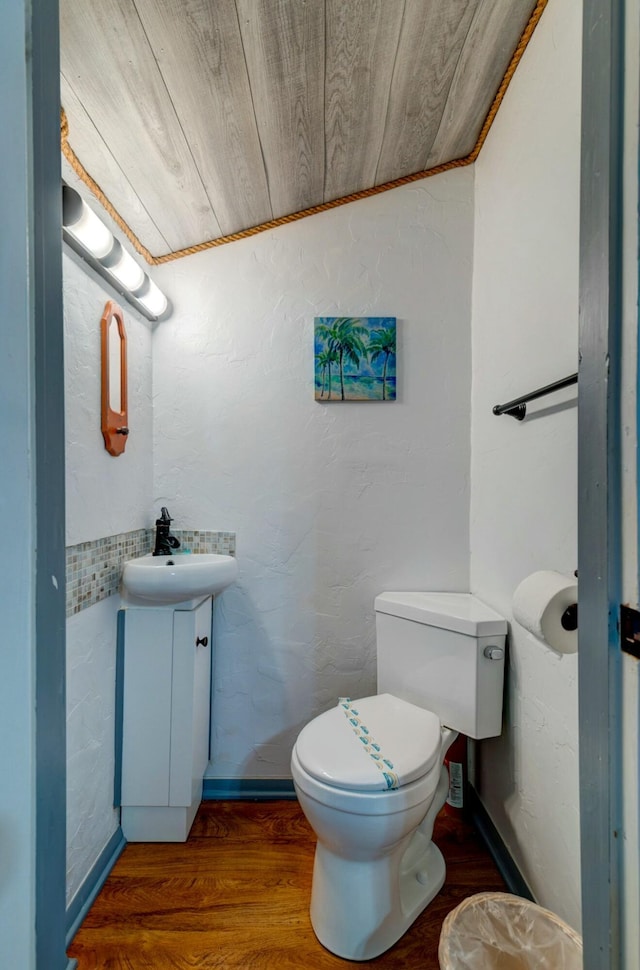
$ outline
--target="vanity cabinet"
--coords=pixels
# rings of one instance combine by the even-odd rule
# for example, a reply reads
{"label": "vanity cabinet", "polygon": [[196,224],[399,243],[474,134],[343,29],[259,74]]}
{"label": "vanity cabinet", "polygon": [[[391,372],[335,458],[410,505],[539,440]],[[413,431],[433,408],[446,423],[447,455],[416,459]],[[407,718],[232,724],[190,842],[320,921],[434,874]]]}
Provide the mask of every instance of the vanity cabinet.
{"label": "vanity cabinet", "polygon": [[128,608],[124,610],[120,669],[122,708],[120,801],[122,830],[127,841],[185,841],[201,799],[203,777],[209,757],[212,598],[208,597],[193,608],[156,607]]}

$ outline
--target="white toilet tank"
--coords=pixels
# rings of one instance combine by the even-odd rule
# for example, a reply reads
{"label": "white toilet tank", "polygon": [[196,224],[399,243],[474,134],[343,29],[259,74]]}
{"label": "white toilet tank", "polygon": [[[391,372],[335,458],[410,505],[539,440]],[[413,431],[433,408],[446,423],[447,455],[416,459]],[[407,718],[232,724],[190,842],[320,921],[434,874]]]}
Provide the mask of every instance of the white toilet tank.
{"label": "white toilet tank", "polygon": [[475,739],[498,736],[501,732],[505,645],[507,624],[504,619],[469,593],[385,592],[375,598],[376,621],[378,693],[390,693],[438,715],[442,724]]}

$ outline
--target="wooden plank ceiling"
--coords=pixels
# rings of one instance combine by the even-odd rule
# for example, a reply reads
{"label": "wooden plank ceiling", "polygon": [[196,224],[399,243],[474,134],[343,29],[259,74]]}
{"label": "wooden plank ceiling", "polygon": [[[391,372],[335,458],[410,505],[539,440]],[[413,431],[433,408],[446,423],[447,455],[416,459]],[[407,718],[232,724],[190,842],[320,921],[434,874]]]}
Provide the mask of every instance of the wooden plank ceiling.
{"label": "wooden plank ceiling", "polygon": [[536,4],[535,0],[61,0],[61,100],[69,122],[68,145],[140,241],[155,257],[213,240],[467,156],[473,149],[490,106]]}

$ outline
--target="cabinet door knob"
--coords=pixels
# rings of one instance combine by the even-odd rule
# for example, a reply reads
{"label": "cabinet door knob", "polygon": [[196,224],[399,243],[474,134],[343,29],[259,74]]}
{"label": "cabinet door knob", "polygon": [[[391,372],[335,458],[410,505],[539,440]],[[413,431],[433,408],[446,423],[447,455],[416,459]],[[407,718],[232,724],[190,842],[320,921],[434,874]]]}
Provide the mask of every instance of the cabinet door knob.
{"label": "cabinet door knob", "polygon": [[209,637],[205,636],[201,638],[197,636],[196,642],[196,646],[200,646],[207,647],[208,645],[208,638]]}

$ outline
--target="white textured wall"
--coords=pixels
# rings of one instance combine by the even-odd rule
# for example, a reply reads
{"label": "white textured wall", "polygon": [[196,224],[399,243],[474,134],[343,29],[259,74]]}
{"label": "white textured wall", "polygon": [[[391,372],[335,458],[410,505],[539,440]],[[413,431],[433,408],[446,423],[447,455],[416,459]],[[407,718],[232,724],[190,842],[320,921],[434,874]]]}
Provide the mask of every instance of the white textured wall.
{"label": "white textured wall", "polygon": [[[442,175],[159,268],[155,276],[174,300],[175,314],[153,332],[155,505],[167,504],[179,527],[236,530],[240,579],[217,600],[211,772],[218,777],[288,777],[291,746],[302,724],[346,694],[359,697],[375,690],[374,596],[383,589],[467,589],[468,583],[470,304],[474,172],[468,169]],[[398,401],[386,404],[318,403],[313,400],[313,320],[315,315],[395,315],[398,319]]]}
{"label": "white textured wall", "polygon": [[115,655],[117,612],[120,604],[118,596],[112,596],[69,618],[67,622],[67,862],[67,900],[72,899],[100,854],[119,825],[119,810],[113,808],[115,755],[114,750],[115,722]]}
{"label": "white textured wall", "polygon": [[[114,296],[85,273],[66,252],[63,260],[64,283],[65,341],[67,544],[73,544],[151,525],[152,479],[151,326],[123,303],[127,341],[130,434],[124,454],[115,458],[106,453],[100,428],[100,321],[106,301]],[[120,821],[113,808],[116,617],[120,597],[114,596],[67,619],[67,791],[67,900],[74,896]]]}
{"label": "white textured wall", "polygon": [[[74,257],[65,250],[64,271],[66,416],[66,471],[67,545],[74,544],[151,525],[152,455],[151,363],[151,325],[116,295],[99,284],[80,267]],[[106,451],[101,431],[100,323],[105,303],[112,298],[123,308],[127,338],[129,410],[129,434],[124,454],[115,458]]]}
{"label": "white textured wall", "polygon": [[[575,388],[530,406],[531,417],[524,422],[491,415],[492,406],[577,371],[581,30],[581,4],[552,2],[545,12],[517,72],[476,166],[476,199],[472,326],[473,334],[471,556],[471,590],[510,619],[513,591],[523,578],[537,569],[554,569],[571,575],[576,566],[576,450],[577,408],[557,409],[563,401],[575,400]],[[575,925],[580,924],[577,656],[560,657],[514,624],[511,633],[505,731],[500,739],[482,744],[477,782],[483,802],[538,900]]]}

